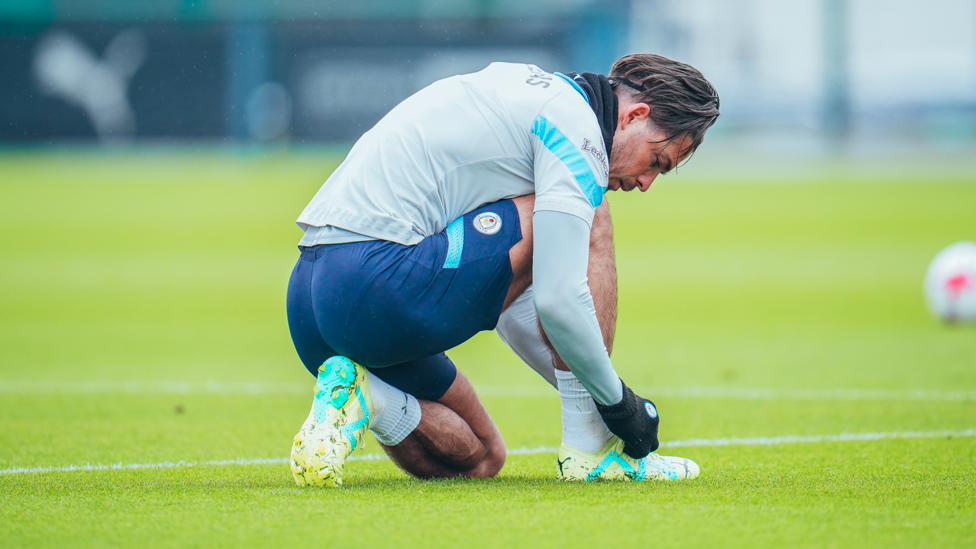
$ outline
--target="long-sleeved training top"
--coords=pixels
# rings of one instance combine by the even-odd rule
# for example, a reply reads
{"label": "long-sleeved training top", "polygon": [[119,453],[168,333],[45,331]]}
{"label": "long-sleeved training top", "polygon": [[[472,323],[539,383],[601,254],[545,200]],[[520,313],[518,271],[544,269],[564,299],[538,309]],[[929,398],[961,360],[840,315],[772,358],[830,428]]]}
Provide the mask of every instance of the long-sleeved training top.
{"label": "long-sleeved training top", "polygon": [[446,228],[451,222],[484,204],[535,193],[534,219],[533,284],[535,304],[544,329],[557,352],[597,401],[607,405],[619,401],[623,393],[603,341],[586,278],[590,227],[608,183],[608,160],[599,125],[583,91],[562,75],[546,73],[534,65],[494,63],[482,71],[438,81],[403,101],[358,140],[344,161],[320,189],[296,221],[305,232],[301,246],[380,239],[412,246]]}

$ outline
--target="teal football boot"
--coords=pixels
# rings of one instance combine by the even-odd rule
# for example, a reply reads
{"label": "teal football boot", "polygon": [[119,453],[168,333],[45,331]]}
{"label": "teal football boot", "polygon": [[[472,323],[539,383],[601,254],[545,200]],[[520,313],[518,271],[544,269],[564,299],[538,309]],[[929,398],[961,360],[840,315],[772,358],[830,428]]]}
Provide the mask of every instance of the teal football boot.
{"label": "teal football boot", "polygon": [[355,449],[363,447],[365,434],[368,428],[373,406],[366,369],[345,357],[337,356],[329,359],[319,369],[312,408],[301,429],[295,436],[291,452],[290,465],[296,483],[300,486],[338,486],[342,484],[345,460]]}
{"label": "teal football boot", "polygon": [[696,478],[701,471],[696,463],[686,458],[665,456],[652,453],[641,459],[634,459],[623,452],[624,442],[618,437],[614,436],[597,452],[584,452],[565,444],[561,445],[558,456],[559,478],[568,481],[593,481],[599,479],[610,479],[638,481],[653,480],[671,481]]}

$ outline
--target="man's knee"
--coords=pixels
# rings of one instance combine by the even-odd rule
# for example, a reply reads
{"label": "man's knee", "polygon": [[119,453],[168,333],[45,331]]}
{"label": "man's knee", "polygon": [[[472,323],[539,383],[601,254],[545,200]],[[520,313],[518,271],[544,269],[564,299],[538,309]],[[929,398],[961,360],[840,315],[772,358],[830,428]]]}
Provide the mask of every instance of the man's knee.
{"label": "man's knee", "polygon": [[[479,445],[467,448],[467,452],[463,455],[452,456],[450,462],[450,466],[459,471],[479,471],[487,468],[493,462],[492,455],[492,449]],[[481,477],[481,475],[473,475]]]}
{"label": "man's knee", "polygon": [[492,477],[498,474],[504,466],[507,458],[507,451],[505,447],[504,442],[500,437],[494,441],[494,443],[488,454],[478,468],[478,478],[487,478]]}
{"label": "man's knee", "polygon": [[505,464],[507,456],[507,451],[501,437],[496,437],[494,441],[483,451],[471,456],[463,461],[457,461],[452,463],[452,467],[460,472],[461,475],[470,478],[488,478],[493,477],[499,473]]}

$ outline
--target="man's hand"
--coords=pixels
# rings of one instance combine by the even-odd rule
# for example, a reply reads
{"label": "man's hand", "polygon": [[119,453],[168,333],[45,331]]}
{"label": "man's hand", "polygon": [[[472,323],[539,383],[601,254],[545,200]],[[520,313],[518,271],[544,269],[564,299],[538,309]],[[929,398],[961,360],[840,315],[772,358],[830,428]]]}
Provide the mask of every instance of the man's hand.
{"label": "man's hand", "polygon": [[659,447],[658,434],[659,418],[656,407],[652,402],[637,395],[621,381],[623,392],[623,398],[619,403],[607,406],[596,402],[596,406],[609,430],[625,442],[624,452],[633,458],[638,459],[643,458]]}

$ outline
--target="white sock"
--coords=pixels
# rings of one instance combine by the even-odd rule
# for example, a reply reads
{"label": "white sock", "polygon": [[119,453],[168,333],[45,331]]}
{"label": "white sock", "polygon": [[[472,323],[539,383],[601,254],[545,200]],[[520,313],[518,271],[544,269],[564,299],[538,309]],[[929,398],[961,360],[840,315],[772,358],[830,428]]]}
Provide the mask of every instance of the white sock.
{"label": "white sock", "polygon": [[394,446],[399,443],[415,429],[421,420],[421,409],[416,398],[386,383],[371,372],[367,372],[371,396],[373,403],[373,409],[369,424],[369,428],[374,434],[379,442],[387,446]]}
{"label": "white sock", "polygon": [[608,429],[601,417],[591,396],[574,374],[567,371],[556,370],[555,373],[561,402],[563,435],[561,441],[569,446],[585,452],[594,452],[600,449],[613,435]]}

